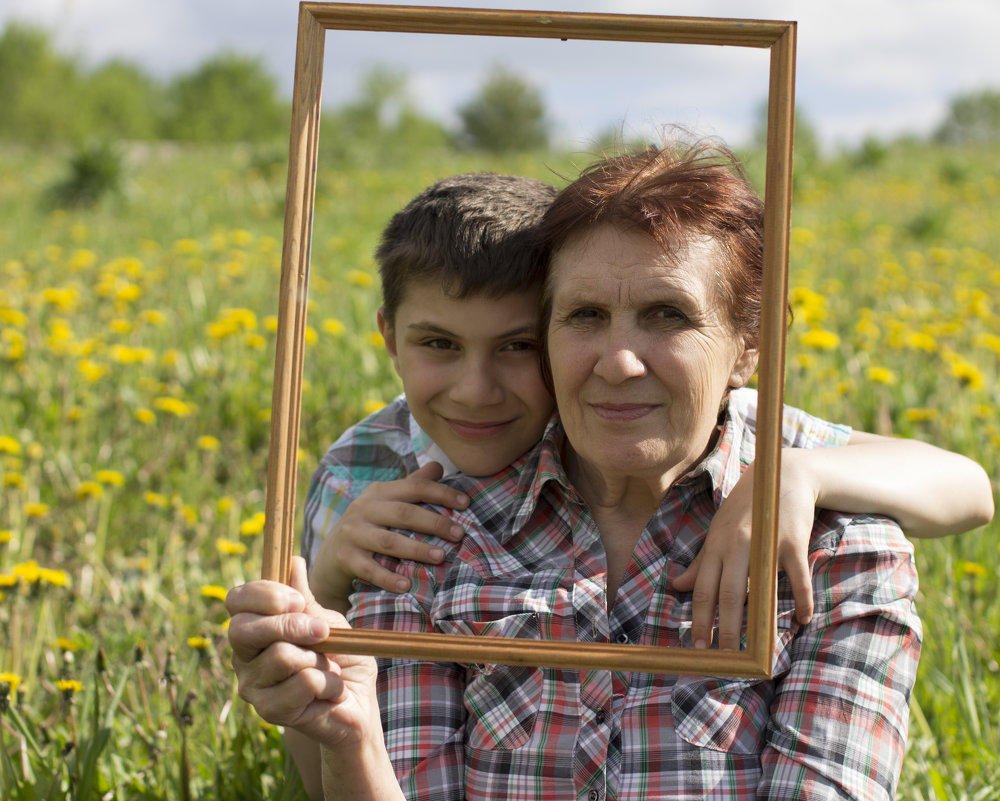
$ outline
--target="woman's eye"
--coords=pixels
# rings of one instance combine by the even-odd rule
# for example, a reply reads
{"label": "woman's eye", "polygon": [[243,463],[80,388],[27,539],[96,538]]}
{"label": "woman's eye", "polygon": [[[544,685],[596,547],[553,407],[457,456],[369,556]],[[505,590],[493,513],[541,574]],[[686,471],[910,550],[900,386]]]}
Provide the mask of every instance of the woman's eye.
{"label": "woman's eye", "polygon": [[591,307],[581,307],[570,312],[567,316],[570,321],[585,322],[595,320],[600,318],[600,313],[598,309]]}
{"label": "woman's eye", "polygon": [[660,306],[651,310],[650,315],[654,319],[660,321],[683,321],[688,318],[684,313],[675,307],[669,306]]}

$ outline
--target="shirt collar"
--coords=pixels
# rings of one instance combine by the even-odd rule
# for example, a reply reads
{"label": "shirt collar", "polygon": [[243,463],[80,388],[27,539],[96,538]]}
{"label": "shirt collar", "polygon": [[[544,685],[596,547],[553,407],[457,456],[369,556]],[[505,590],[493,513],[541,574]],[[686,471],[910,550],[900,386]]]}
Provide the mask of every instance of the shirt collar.
{"label": "shirt collar", "polygon": [[[558,418],[554,416],[550,421],[539,444],[510,468],[516,472],[516,489],[513,496],[515,505],[509,528],[502,535],[503,542],[525,526],[534,514],[546,485],[553,483],[562,503],[584,503],[568,480],[562,457],[565,435]],[[720,414],[714,444],[707,456],[679,480],[678,484],[692,483],[705,476],[710,483],[716,507],[727,496],[741,476],[744,469],[754,458],[754,437],[744,409],[727,402]]]}

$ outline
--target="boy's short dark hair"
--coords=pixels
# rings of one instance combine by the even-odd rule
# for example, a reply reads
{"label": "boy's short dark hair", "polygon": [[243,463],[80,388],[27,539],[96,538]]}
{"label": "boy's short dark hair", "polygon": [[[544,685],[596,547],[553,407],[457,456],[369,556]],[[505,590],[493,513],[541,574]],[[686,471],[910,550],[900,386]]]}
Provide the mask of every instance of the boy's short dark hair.
{"label": "boy's short dark hair", "polygon": [[496,298],[542,286],[546,267],[535,228],[556,195],[556,188],[535,179],[490,173],[470,173],[445,178],[430,186],[394,215],[385,229],[375,256],[380,268],[385,318],[391,326],[409,283],[416,281],[438,282],[449,295],[459,298],[482,294]]}

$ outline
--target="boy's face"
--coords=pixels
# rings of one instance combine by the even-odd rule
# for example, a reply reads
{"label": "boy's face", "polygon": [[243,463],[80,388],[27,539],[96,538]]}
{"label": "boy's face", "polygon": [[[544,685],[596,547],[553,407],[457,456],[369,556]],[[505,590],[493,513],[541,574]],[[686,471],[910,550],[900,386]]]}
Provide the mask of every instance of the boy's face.
{"label": "boy's face", "polygon": [[397,310],[394,325],[390,327],[379,310],[379,327],[403,384],[410,410],[421,427],[464,474],[477,476],[492,475],[509,465],[538,442],[553,410],[553,400],[543,382],[539,371],[537,322],[539,297],[536,291],[510,294],[497,299],[477,295],[460,300],[447,295],[440,286],[429,282],[417,282],[409,286]]}

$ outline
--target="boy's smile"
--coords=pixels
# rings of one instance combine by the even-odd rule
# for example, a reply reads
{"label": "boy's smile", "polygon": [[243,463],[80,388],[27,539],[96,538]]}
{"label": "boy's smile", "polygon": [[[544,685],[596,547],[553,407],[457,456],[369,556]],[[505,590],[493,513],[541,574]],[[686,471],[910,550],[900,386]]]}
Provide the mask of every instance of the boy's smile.
{"label": "boy's smile", "polygon": [[537,326],[538,293],[533,290],[494,298],[478,295],[460,299],[448,295],[439,285],[419,281],[409,286],[391,327],[379,312],[379,326],[404,388],[409,408],[420,426],[464,474],[477,476],[490,475],[504,469],[538,442],[553,411],[553,401],[539,372]]}

